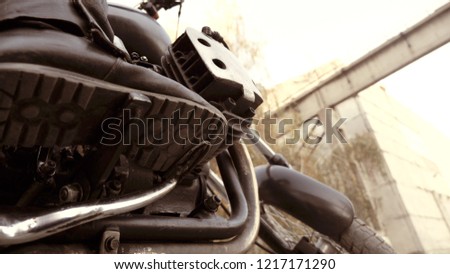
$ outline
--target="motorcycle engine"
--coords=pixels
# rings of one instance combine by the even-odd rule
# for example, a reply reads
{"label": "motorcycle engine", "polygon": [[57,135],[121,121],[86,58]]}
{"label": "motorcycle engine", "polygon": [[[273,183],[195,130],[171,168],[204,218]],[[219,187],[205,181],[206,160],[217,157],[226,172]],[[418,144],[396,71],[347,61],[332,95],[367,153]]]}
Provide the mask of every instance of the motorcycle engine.
{"label": "motorcycle engine", "polygon": [[[182,145],[168,144],[165,151],[173,151],[170,158],[161,150],[155,155],[151,145],[142,146],[133,143],[120,150],[105,152],[103,147],[97,144],[75,144],[51,147],[33,146],[35,147],[2,146],[0,150],[0,200],[2,205],[50,207],[117,196],[139,190],[148,189],[170,176],[182,177],[178,188],[171,195],[180,209],[180,199],[189,200],[188,212],[199,202],[188,195],[182,194],[196,192],[202,200],[205,192],[204,186],[192,186],[199,183],[198,177],[205,174],[205,165],[213,158],[242,137],[242,128],[250,125],[256,109],[262,102],[261,95],[256,86],[236,59],[225,46],[204,33],[188,28],[168,49],[161,61],[161,66],[157,70],[164,75],[182,84],[205,99],[213,106],[222,112],[226,119],[225,132],[225,140],[208,150],[211,144],[200,143],[187,147]],[[180,210],[170,209],[169,204],[175,204],[170,201],[161,206],[153,206],[160,211],[174,212]],[[108,174],[96,175],[98,165],[109,168]],[[103,181],[99,183],[92,179],[102,177]],[[172,121],[180,118],[171,116]],[[183,109],[188,113],[190,109]]]}

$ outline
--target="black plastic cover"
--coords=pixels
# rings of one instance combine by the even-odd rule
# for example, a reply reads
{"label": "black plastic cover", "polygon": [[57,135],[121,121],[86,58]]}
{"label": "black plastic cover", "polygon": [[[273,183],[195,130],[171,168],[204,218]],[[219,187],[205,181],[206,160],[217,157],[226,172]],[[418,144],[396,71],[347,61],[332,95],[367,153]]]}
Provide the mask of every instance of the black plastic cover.
{"label": "black plastic cover", "polygon": [[244,118],[248,118],[254,116],[254,111],[263,101],[260,92],[246,71],[233,54],[220,43],[212,39],[203,33],[188,27],[185,33],[178,38],[169,49],[167,55],[163,58],[162,65],[166,74],[199,94],[208,101],[212,101],[218,103],[223,103],[225,110]]}

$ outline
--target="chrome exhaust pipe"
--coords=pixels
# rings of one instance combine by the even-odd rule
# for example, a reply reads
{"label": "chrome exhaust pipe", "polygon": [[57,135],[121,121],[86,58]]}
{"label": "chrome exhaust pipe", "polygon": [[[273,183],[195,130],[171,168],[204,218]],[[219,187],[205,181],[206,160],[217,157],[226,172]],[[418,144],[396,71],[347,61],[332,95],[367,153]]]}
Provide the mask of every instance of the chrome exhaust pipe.
{"label": "chrome exhaust pipe", "polygon": [[5,246],[24,243],[34,241],[69,229],[85,223],[132,211],[143,207],[161,198],[172,190],[176,185],[177,181],[173,179],[167,182],[162,184],[151,190],[141,193],[119,198],[102,203],[94,202],[63,209],[57,209],[32,217],[18,218],[8,215],[0,216],[0,246]]}

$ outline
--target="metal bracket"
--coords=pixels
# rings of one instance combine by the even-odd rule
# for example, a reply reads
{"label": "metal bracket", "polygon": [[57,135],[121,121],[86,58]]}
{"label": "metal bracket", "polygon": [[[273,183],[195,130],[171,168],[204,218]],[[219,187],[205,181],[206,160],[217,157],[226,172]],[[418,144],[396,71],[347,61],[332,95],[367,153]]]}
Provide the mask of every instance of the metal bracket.
{"label": "metal bracket", "polygon": [[[124,149],[124,143],[121,139],[119,144],[112,146],[106,145],[102,145],[93,156],[87,167],[90,181],[99,185],[105,183],[116,165]],[[135,118],[143,118],[150,108],[152,103],[148,97],[144,95],[136,93],[131,93],[124,107],[119,111],[125,110],[129,110]],[[125,121],[125,117],[122,117],[123,128],[126,129],[123,133],[123,137],[133,133],[127,131],[127,123],[130,121]]]}

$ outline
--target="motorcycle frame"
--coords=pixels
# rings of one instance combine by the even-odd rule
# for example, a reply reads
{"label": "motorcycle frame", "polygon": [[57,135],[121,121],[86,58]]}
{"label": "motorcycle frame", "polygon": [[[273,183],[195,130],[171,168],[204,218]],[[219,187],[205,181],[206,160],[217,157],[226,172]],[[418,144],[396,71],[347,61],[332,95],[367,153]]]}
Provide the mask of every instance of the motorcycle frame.
{"label": "motorcycle frame", "polygon": [[[260,201],[258,185],[255,170],[246,146],[241,141],[236,143],[217,157],[218,164],[231,208],[231,215],[229,219],[220,218],[204,219],[184,217],[150,216],[139,214],[112,217],[91,222],[61,233],[42,242],[14,246],[6,248],[5,252],[20,253],[91,253],[102,249],[103,242],[92,244],[87,243],[112,227],[118,227],[121,242],[116,252],[123,253],[244,253],[254,245],[259,232],[269,235],[271,240],[267,243],[275,250],[283,253],[291,251],[283,240],[270,233],[270,226],[264,223],[260,232]],[[110,17],[113,27],[118,18],[130,16],[138,19],[134,21],[134,27],[116,25],[117,33],[131,33],[130,28],[139,33],[146,33],[140,40],[126,47],[133,50],[135,46],[144,44],[148,47],[142,50],[149,60],[158,64],[170,42],[164,29],[152,18],[128,8],[111,6]],[[275,153],[259,138],[252,139],[256,147],[266,158],[271,165],[290,167],[289,163],[280,155]],[[342,202],[343,198],[333,193],[335,201]],[[353,218],[353,209],[350,205],[351,210],[344,213]],[[295,180],[299,177],[293,176],[289,180]],[[298,197],[298,203],[302,203],[301,197]],[[317,206],[324,201],[317,200]],[[286,189],[287,193],[296,189]],[[314,216],[319,219],[327,216]],[[216,184],[216,190],[222,187]],[[334,206],[331,200],[329,206]],[[282,202],[278,205],[286,206]],[[79,244],[70,244],[74,242]]]}

